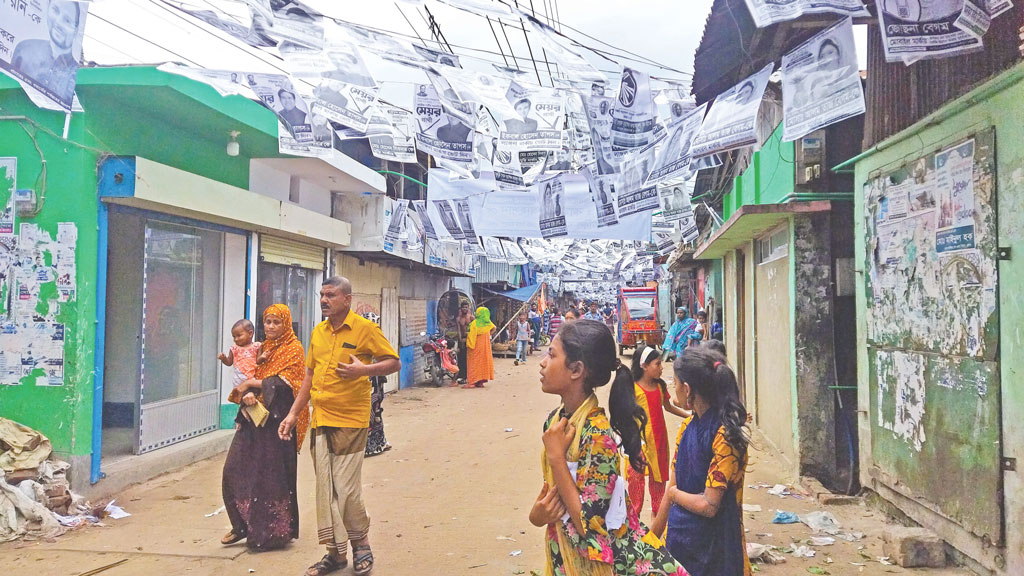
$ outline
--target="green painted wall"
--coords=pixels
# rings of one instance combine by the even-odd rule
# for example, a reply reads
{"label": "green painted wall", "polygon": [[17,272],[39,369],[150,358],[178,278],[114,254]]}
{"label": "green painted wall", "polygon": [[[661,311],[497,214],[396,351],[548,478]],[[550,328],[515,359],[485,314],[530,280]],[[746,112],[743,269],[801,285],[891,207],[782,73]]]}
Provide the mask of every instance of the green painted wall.
{"label": "green painted wall", "polygon": [[[0,386],[0,415],[37,429],[49,437],[56,451],[68,456],[89,456],[91,449],[97,262],[97,162],[102,155],[139,156],[245,189],[249,188],[249,163],[251,157],[277,157],[277,121],[274,114],[259,104],[239,96],[222,97],[208,85],[146,67],[86,68],[79,72],[77,93],[86,112],[73,114],[67,141],[61,139],[66,115],[36,108],[13,79],[0,75],[0,117],[25,116],[29,122],[0,118],[0,157],[18,157],[16,188],[41,189],[41,159],[23,126],[33,133],[47,165],[46,203],[38,216],[17,221],[35,224],[56,237],[58,222],[74,222],[78,230],[76,270],[77,297],[75,302],[61,304],[54,321],[65,324],[64,386],[37,386],[27,377],[20,386]],[[225,148],[230,130],[239,130],[240,156],[227,157]],[[49,283],[40,299],[56,293],[55,284]]]}
{"label": "green painted wall", "polygon": [[731,215],[745,205],[774,204],[779,203],[795,192],[796,181],[793,162],[795,150],[794,142],[782,142],[782,124],[780,124],[758,151],[753,153],[750,166],[738,177],[734,179],[733,190],[725,195],[723,201],[723,219],[728,220]]}
{"label": "green painted wall", "polygon": [[[878,146],[856,162],[855,206],[856,272],[862,281],[857,283],[859,422],[862,483],[872,486],[870,468],[880,461],[892,460],[892,443],[877,443],[877,436],[892,435],[875,421],[871,385],[875,367],[869,362],[867,292],[865,202],[863,184],[900,166],[994,127],[995,133],[994,179],[998,246],[1013,248],[1013,258],[998,262],[998,341],[993,344],[998,351],[998,380],[1002,383],[995,422],[980,423],[970,414],[961,414],[976,424],[963,429],[948,419],[925,424],[925,443],[943,442],[949,433],[968,438],[990,438],[993,426],[996,439],[1001,435],[1001,456],[1017,458],[1017,472],[991,471],[999,462],[962,461],[975,451],[960,451],[943,460],[941,477],[948,483],[973,486],[959,497],[977,500],[978,509],[1002,503],[1005,534],[1002,546],[987,546],[987,540],[998,540],[997,534],[975,535],[955,523],[922,510],[905,499],[895,501],[913,518],[923,522],[956,547],[987,568],[1009,574],[1024,574],[1024,529],[1019,522],[1024,515],[1024,430],[1018,425],[1024,413],[1024,346],[1018,332],[1024,320],[1024,301],[1020,287],[1024,285],[1024,159],[1024,126],[1021,122],[1021,104],[1024,100],[1024,64],[1017,65]],[[975,489],[979,466],[988,466],[987,476],[994,474],[1003,481],[1002,494]],[[926,393],[949,396],[957,383],[929,381]],[[900,478],[902,482],[916,483],[918,478]],[[955,407],[950,407],[950,417],[959,415]],[[970,512],[969,503],[960,503]]]}
{"label": "green painted wall", "polygon": [[[77,295],[75,301],[61,304],[53,320],[65,325],[64,386],[36,386],[33,377],[23,377],[21,385],[9,386],[0,385],[0,415],[37,429],[50,438],[55,450],[67,455],[84,455],[90,453],[94,339],[97,220],[95,163],[96,154],[62,140],[65,114],[40,110],[34,106],[15,83],[6,77],[0,75],[0,116],[28,116],[35,122],[0,119],[0,156],[18,157],[16,188],[34,189],[39,193],[45,183],[46,199],[38,217],[16,219],[17,225],[31,223],[56,237],[58,222],[73,222],[77,225],[76,268]],[[69,140],[86,144],[84,115],[75,114],[70,125]],[[40,299],[56,298],[56,283],[50,282],[42,285]],[[41,177],[42,160],[29,133],[33,134],[47,166],[45,182]]]}

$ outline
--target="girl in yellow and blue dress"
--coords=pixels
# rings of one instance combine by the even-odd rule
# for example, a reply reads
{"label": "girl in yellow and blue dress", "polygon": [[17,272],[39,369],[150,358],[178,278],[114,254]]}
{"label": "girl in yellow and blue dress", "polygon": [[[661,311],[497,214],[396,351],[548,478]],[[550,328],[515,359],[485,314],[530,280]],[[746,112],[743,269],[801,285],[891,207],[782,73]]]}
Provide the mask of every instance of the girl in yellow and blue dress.
{"label": "girl in yellow and blue dress", "polygon": [[[547,419],[544,425],[542,466],[545,483],[530,512],[530,522],[539,527],[545,527],[546,576],[687,575],[687,571],[673,559],[659,538],[640,523],[637,513],[629,506],[619,447],[627,454],[632,467],[642,471],[646,465],[641,448],[641,431],[647,417],[635,402],[633,379],[628,368],[618,366],[615,341],[603,323],[592,320],[579,320],[564,325],[552,341],[547,355],[541,362],[541,387],[544,392],[560,396],[562,403]],[[608,383],[614,370],[615,376],[609,398],[609,416],[599,405],[593,390]]]}

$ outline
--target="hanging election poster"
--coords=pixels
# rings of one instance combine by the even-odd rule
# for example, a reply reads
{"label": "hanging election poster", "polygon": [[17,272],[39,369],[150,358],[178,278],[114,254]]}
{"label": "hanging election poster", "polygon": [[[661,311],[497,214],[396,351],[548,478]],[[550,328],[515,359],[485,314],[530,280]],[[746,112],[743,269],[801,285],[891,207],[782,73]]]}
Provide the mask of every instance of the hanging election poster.
{"label": "hanging election poster", "polygon": [[795,49],[783,56],[781,69],[784,122],[782,140],[787,142],[795,140],[814,131],[865,112],[865,103],[862,85],[857,63],[851,18],[846,18],[835,25],[822,31]]}
{"label": "hanging election poster", "polygon": [[564,107],[562,97],[553,92],[540,89],[532,89],[513,83],[507,92],[507,99],[514,109],[514,115],[506,118],[501,129],[500,137],[503,147],[513,151],[536,150],[557,151],[562,145],[562,128],[564,124]]}
{"label": "hanging election poster", "polygon": [[384,234],[385,241],[393,244],[398,241],[405,223],[405,219],[408,208],[408,200],[401,200],[396,203],[390,216],[390,222]]}
{"label": "hanging election poster", "polygon": [[366,51],[374,54],[386,60],[400,64],[422,69],[427,65],[427,61],[415,51],[411,43],[403,39],[397,38],[387,33],[373,30],[352,24],[339,22],[338,24],[356,44]]}
{"label": "hanging election poster", "polygon": [[650,77],[645,73],[625,67],[622,73],[618,97],[615,101],[612,112],[611,140],[614,158],[621,161],[629,152],[653,143],[656,124],[656,109],[650,87]]}
{"label": "hanging election poster", "polygon": [[540,209],[536,189],[531,188],[521,191],[508,191],[498,190],[469,198],[477,232],[482,235],[491,236],[540,238]]}
{"label": "hanging election poster", "polygon": [[652,170],[646,182],[652,184],[661,182],[683,174],[689,168],[691,161],[691,155],[690,151],[692,142],[704,119],[707,103],[704,103],[683,116],[669,126],[668,133],[659,150]]}
{"label": "hanging election poster", "polygon": [[614,176],[604,176],[593,174],[593,170],[587,170],[587,174],[591,181],[590,191],[596,212],[597,222],[598,227],[612,226],[618,223],[616,211],[615,180]]}
{"label": "hanging election poster", "polygon": [[0,70],[17,80],[35,105],[48,109],[70,111],[74,103],[77,74],[82,58],[82,48],[88,4],[72,1],[52,0],[48,2],[13,0],[0,3]]}
{"label": "hanging election poster", "polygon": [[681,218],[678,222],[679,229],[682,231],[682,240],[687,243],[691,242],[697,238],[699,234],[699,230],[697,226],[691,203],[687,202],[685,205],[683,214]]}
{"label": "hanging election poster", "polygon": [[700,157],[757,143],[756,122],[757,115],[764,92],[775,64],[770,62],[762,69],[716,97],[691,145],[691,157]]}
{"label": "hanging election poster", "polygon": [[464,253],[474,255],[481,255],[484,253],[478,237],[474,227],[468,199],[464,197],[454,199],[451,201],[455,208],[456,214],[458,218],[459,224],[464,236]]}
{"label": "hanging election poster", "polygon": [[566,46],[563,42],[569,43],[573,41],[563,37],[557,32],[537,19],[528,16],[527,18],[534,32],[541,38],[541,42],[548,57],[556,61],[560,69],[570,80],[575,82],[603,84],[607,83],[607,78],[585,58],[576,51]]}
{"label": "hanging election poster", "polygon": [[763,28],[776,23],[795,19],[805,14],[820,13],[833,13],[850,16],[870,16],[862,0],[745,0],[753,20],[758,28]]}
{"label": "hanging election poster", "polygon": [[424,235],[426,239],[433,240],[437,240],[438,236],[433,226],[433,224],[428,214],[426,202],[422,200],[415,201],[412,201],[412,208],[416,213],[419,218],[424,230]]}
{"label": "hanging election poster", "polygon": [[485,256],[488,261],[500,263],[507,263],[508,261],[503,250],[501,242],[497,238],[484,236],[481,240],[483,244],[483,248]]}
{"label": "hanging election poster", "polygon": [[455,68],[461,68],[460,56],[450,53],[436,50],[425,47],[419,45],[413,44],[413,49],[421,58],[430,63],[437,64],[444,66]]}
{"label": "hanging election poster", "polygon": [[474,159],[473,140],[474,130],[463,119],[444,113],[436,90],[432,84],[417,84],[414,89],[414,107],[419,127],[416,136],[417,147],[424,152],[446,160],[465,163],[472,163]]}
{"label": "hanging election poster", "polygon": [[529,260],[515,241],[501,239],[500,244],[506,257],[508,264],[513,265],[523,265],[529,263]]}
{"label": "hanging election poster", "polygon": [[324,54],[329,65],[321,70],[319,85],[314,90],[313,111],[326,117],[335,122],[361,131],[365,131],[376,102],[379,89],[369,72],[357,47],[352,43],[332,40]]}
{"label": "hanging election poster", "polygon": [[278,44],[267,31],[269,20],[265,18],[260,20],[261,15],[254,6],[249,5],[250,17],[251,22],[249,26],[244,25],[230,15],[203,8],[196,4],[170,0],[161,0],[162,3],[189,15],[254,47],[273,47]]}
{"label": "hanging election poster", "polygon": [[549,238],[567,235],[565,208],[564,187],[560,176],[540,181],[534,185],[533,189],[537,191],[540,210],[539,224],[542,238]]}
{"label": "hanging election poster", "polygon": [[905,0],[885,0],[878,3],[878,16],[886,62],[907,62],[930,58],[943,57],[975,51],[982,48],[982,41],[956,25],[963,11],[964,0],[936,0],[928,3]]}
{"label": "hanging election poster", "polygon": [[324,18],[317,11],[297,0],[275,0],[270,3],[272,12],[272,26],[269,32],[277,39],[316,48],[324,47]]}
{"label": "hanging election poster", "polygon": [[[466,104],[472,104],[485,106],[493,112],[503,116],[510,116],[516,113],[508,99],[510,88],[514,83],[510,79],[489,74],[449,67],[437,67],[436,72],[442,76],[453,90],[460,101]],[[479,106],[471,106],[474,110]]]}
{"label": "hanging election poster", "polygon": [[634,192],[645,186],[655,161],[655,145],[650,145],[642,149],[634,152],[623,160],[620,166],[621,170],[618,176],[618,184],[617,189],[620,195]]}
{"label": "hanging election poster", "polygon": [[411,112],[389,105],[381,104],[377,106],[378,113],[371,116],[366,133],[372,154],[379,159],[406,163],[416,163],[416,152],[414,140],[416,129],[415,120]]}
{"label": "hanging election poster", "polygon": [[518,153],[503,147],[501,140],[495,139],[494,154],[491,160],[495,180],[499,189],[506,191],[523,191],[526,184],[523,170]]}
{"label": "hanging election poster", "polygon": [[692,210],[690,207],[690,192],[685,185],[677,185],[675,186],[667,186],[661,187],[659,193],[661,200],[661,215],[664,221],[669,222],[675,222],[683,219],[684,215],[688,213],[692,214]]}
{"label": "hanging election poster", "polygon": [[[566,174],[559,177],[563,185],[563,204],[574,208],[565,212],[567,235],[571,238],[587,240],[600,239],[650,239],[650,215],[646,213],[636,214],[601,224],[600,219],[604,210],[596,204],[601,201],[599,191],[596,197],[585,174]],[[613,201],[613,198],[605,198],[607,207],[607,201]],[[577,243],[577,250],[583,245]]]}
{"label": "hanging election poster", "polygon": [[428,209],[431,218],[440,223],[441,227],[435,227],[435,229],[441,229],[447,232],[447,236],[451,239],[462,241],[466,238],[460,226],[452,204],[449,200],[432,200],[430,206],[434,208],[432,211]]}

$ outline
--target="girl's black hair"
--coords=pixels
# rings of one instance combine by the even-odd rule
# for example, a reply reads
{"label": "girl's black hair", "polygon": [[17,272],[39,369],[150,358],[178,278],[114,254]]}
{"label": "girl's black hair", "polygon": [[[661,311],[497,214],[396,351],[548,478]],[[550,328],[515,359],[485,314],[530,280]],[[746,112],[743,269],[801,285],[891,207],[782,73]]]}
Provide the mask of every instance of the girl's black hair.
{"label": "girl's black hair", "polygon": [[724,356],[704,346],[692,346],[676,359],[674,365],[675,377],[688,384],[692,393],[698,394],[710,405],[710,409],[719,413],[725,432],[725,438],[730,445],[741,454],[745,454],[749,443],[749,437],[744,427],[746,422],[747,412],[739,398],[739,388],[733,371],[727,364]]}
{"label": "girl's black hair", "polygon": [[606,325],[601,322],[582,319],[563,325],[558,333],[566,358],[566,365],[578,361],[583,363],[585,369],[584,386],[589,391],[607,384],[613,370],[615,374],[609,396],[609,413],[611,426],[621,438],[623,448],[629,458],[631,466],[638,472],[644,472],[646,465],[641,444],[642,431],[647,424],[647,416],[643,409],[637,405],[634,392],[634,381],[629,369],[619,365],[615,341]]}
{"label": "girl's black hair", "polygon": [[[632,357],[631,370],[631,374],[635,382],[641,380],[644,374],[644,369],[646,365],[641,361],[644,353],[649,348],[654,348],[654,347],[643,345],[636,348]],[[661,356],[652,352],[646,364],[649,364]]]}
{"label": "girl's black hair", "polygon": [[726,356],[726,349],[724,343],[719,340],[713,339],[703,340],[702,346],[719,354],[724,357]]}

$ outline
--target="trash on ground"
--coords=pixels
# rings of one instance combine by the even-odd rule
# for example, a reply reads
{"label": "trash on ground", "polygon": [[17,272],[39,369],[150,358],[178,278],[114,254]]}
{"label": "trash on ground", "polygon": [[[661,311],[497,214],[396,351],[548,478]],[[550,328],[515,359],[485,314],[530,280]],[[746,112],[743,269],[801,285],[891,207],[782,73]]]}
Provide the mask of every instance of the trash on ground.
{"label": "trash on ground", "polygon": [[111,500],[104,508],[104,510],[109,516],[111,518],[116,520],[126,518],[132,515],[119,506],[115,505],[115,500]]}
{"label": "trash on ground", "polygon": [[792,555],[796,557],[803,557],[810,558],[816,556],[816,551],[805,545],[801,545],[792,550]]}
{"label": "trash on ground", "polygon": [[513,538],[508,536],[501,535],[496,538],[498,540],[517,541]]}
{"label": "trash on ground", "polygon": [[831,537],[812,537],[810,540],[810,544],[814,546],[827,546],[835,544],[835,538]]}
{"label": "trash on ground", "polygon": [[509,427],[504,429],[504,432],[512,432],[515,430],[511,427]]}
{"label": "trash on ground", "polygon": [[768,495],[769,494],[781,497],[790,496],[791,492],[787,486],[782,484],[777,484],[767,491]]}
{"label": "trash on ground", "polygon": [[226,510],[225,506],[221,506],[221,507],[214,511],[214,512],[207,514],[203,515],[208,518],[219,515],[220,514]]}
{"label": "trash on ground", "polygon": [[815,511],[801,516],[800,515],[799,520],[811,528],[814,534],[823,533],[833,535],[838,534],[840,530],[840,524],[834,515],[829,512],[821,511]]}
{"label": "trash on ground", "polygon": [[743,512],[750,512],[748,513],[757,512],[761,512],[763,508],[759,505],[753,504],[742,504]]}
{"label": "trash on ground", "polygon": [[887,556],[883,557],[879,556],[881,557],[877,557],[878,562],[884,565],[894,565],[892,564],[894,563],[890,562],[890,557]]}
{"label": "trash on ground", "polygon": [[521,555],[522,554],[522,550],[520,548],[509,553],[509,556],[513,557],[517,557]]}
{"label": "trash on ground", "polygon": [[772,520],[772,524],[791,524],[798,523],[800,520],[797,514],[780,510],[777,510],[775,515]]}
{"label": "trash on ground", "polygon": [[774,546],[767,545],[756,543],[747,543],[746,546],[748,558],[753,561],[754,560],[760,561],[767,564],[780,564],[786,562],[785,556],[776,551]]}

